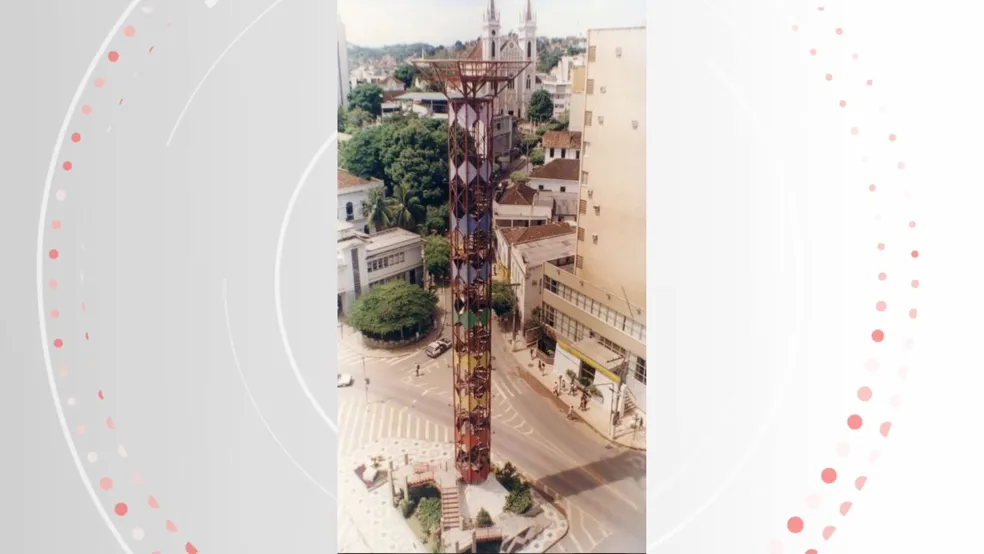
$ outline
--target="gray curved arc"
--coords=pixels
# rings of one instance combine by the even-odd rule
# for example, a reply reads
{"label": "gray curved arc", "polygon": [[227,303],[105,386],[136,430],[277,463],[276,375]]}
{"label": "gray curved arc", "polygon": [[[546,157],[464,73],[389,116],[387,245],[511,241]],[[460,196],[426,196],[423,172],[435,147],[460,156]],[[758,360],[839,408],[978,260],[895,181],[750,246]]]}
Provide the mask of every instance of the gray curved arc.
{"label": "gray curved arc", "polygon": [[125,554],[134,554],[111,519],[108,512],[100,501],[92,484],[87,475],[74,442],[61,404],[57,386],[54,376],[49,348],[44,301],[43,272],[43,255],[45,224],[58,155],[63,145],[70,121],[78,106],[87,84],[110,44],[133,11],[138,7],[142,0],[133,0],[125,9],[105,38],[89,65],[74,94],[58,134],[45,180],[39,222],[36,263],[38,311],[42,349],[48,382],[60,428],[84,487],[105,524]]}

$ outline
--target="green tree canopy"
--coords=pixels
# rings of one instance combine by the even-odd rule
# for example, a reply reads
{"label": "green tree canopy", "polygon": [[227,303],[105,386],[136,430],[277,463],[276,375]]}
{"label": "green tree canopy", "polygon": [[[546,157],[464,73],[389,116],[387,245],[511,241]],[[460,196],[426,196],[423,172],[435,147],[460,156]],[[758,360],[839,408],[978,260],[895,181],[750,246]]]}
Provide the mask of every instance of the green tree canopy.
{"label": "green tree canopy", "polygon": [[390,212],[393,223],[405,229],[410,230],[415,229],[418,220],[422,218],[424,214],[424,209],[418,197],[411,194],[408,187],[403,183],[397,183],[393,189],[393,194],[390,198]]}
{"label": "green tree canopy", "polygon": [[417,71],[415,67],[409,64],[402,64],[396,68],[393,75],[394,77],[404,83],[407,88],[411,87],[417,75]]}
{"label": "green tree canopy", "polygon": [[448,202],[438,206],[427,206],[425,220],[423,227],[423,234],[428,235],[432,233],[443,235],[448,231],[449,223],[449,207]]}
{"label": "green tree canopy", "polygon": [[533,133],[524,133],[520,140],[521,147],[524,153],[529,154],[529,152],[539,144],[541,140],[541,135]]}
{"label": "green tree canopy", "polygon": [[531,97],[528,113],[529,119],[533,121],[548,121],[552,118],[554,106],[549,92],[543,89],[539,89],[534,92]]}
{"label": "green tree canopy", "polygon": [[500,317],[511,314],[516,307],[517,301],[514,288],[505,283],[495,281],[492,285],[492,293],[491,302],[493,311]]}
{"label": "green tree canopy", "polygon": [[438,299],[433,293],[415,285],[402,281],[395,281],[375,287],[355,300],[351,308],[348,321],[351,326],[371,338],[385,340],[399,340],[412,337],[418,332],[422,334],[429,330],[433,322],[434,312]]}
{"label": "green tree canopy", "polygon": [[542,148],[536,148],[529,154],[529,160],[531,164],[536,165],[543,165],[545,158],[545,154]]}
{"label": "green tree canopy", "polygon": [[337,112],[337,131],[341,133],[345,131],[346,123],[346,111],[343,106],[339,106]]}
{"label": "green tree canopy", "polygon": [[374,178],[382,180],[385,175],[385,167],[382,162],[382,126],[375,126],[359,129],[341,148],[341,153],[347,170],[354,175],[366,178]]}
{"label": "green tree canopy", "polygon": [[362,215],[374,230],[379,231],[393,226],[389,201],[384,186],[371,188],[368,192],[368,198],[363,203],[361,210]]}
{"label": "green tree canopy", "polygon": [[509,178],[512,182],[524,184],[529,183],[530,179],[529,175],[519,171],[515,171],[510,174]]}
{"label": "green tree canopy", "polygon": [[560,63],[561,53],[558,49],[543,49],[545,50],[538,54],[537,72],[542,73],[548,73]]}
{"label": "green tree canopy", "polygon": [[480,508],[475,521],[477,526],[483,528],[492,526],[493,522],[491,516],[488,511],[484,508]]}
{"label": "green tree canopy", "polygon": [[361,109],[374,116],[381,116],[381,111],[383,96],[383,91],[379,86],[368,83],[361,83],[349,92],[348,98],[350,109]]}
{"label": "green tree canopy", "polygon": [[346,115],[346,124],[345,128],[347,133],[353,133],[359,129],[369,124],[373,121],[373,116],[368,112],[360,108],[356,107],[349,110]]}
{"label": "green tree canopy", "polygon": [[436,282],[446,283],[450,276],[450,245],[447,238],[439,236],[430,236],[425,239],[423,256],[426,270]]}

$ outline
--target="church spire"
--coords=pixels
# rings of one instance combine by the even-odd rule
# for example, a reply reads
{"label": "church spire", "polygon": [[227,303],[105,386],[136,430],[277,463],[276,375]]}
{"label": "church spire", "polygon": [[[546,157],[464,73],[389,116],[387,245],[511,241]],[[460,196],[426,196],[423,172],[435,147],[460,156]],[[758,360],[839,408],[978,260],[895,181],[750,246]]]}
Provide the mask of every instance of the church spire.
{"label": "church spire", "polygon": [[498,15],[495,6],[495,0],[489,0],[485,17],[486,21],[493,21],[498,20]]}
{"label": "church spire", "polygon": [[524,22],[532,22],[534,19],[533,13],[531,5],[531,0],[527,0],[524,15]]}

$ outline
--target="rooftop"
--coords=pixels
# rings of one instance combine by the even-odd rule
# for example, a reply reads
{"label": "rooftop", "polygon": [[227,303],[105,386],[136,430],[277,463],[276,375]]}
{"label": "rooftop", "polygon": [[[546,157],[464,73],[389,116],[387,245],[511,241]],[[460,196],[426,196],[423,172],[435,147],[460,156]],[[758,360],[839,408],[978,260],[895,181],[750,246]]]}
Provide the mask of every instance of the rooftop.
{"label": "rooftop", "polygon": [[533,206],[537,191],[527,185],[520,183],[516,183],[507,188],[500,199],[497,203],[503,205]]}
{"label": "rooftop", "polygon": [[405,93],[395,97],[394,100],[403,101],[419,101],[442,102],[446,102],[450,96],[450,98],[460,98],[462,94],[452,91],[448,91],[448,96],[441,92],[413,92]]}
{"label": "rooftop", "polygon": [[568,131],[549,131],[542,136],[542,144],[544,148],[581,149],[581,133]]}
{"label": "rooftop", "polygon": [[550,262],[574,256],[576,248],[576,240],[572,229],[570,233],[558,235],[515,245],[514,248],[526,266],[539,266],[546,262]]}
{"label": "rooftop", "polygon": [[415,242],[419,244],[422,240],[420,235],[401,228],[391,228],[379,232],[369,237],[369,243],[367,247],[367,255],[374,255],[397,246],[411,244]]}
{"label": "rooftop", "polygon": [[580,161],[569,159],[555,159],[547,164],[534,170],[529,176],[534,179],[549,179],[554,180],[577,181],[579,177]]}
{"label": "rooftop", "polygon": [[545,239],[575,233],[575,229],[571,225],[561,222],[553,222],[542,225],[526,227],[514,227],[501,229],[500,232],[507,243],[514,246]]}
{"label": "rooftop", "polygon": [[589,358],[612,373],[616,373],[616,371],[623,362],[623,357],[613,352],[604,346],[596,339],[586,338],[569,345],[575,350],[581,354]]}
{"label": "rooftop", "polygon": [[339,168],[337,171],[338,189],[351,188],[366,185],[382,185],[382,182],[374,179],[367,179],[354,175],[343,169]]}

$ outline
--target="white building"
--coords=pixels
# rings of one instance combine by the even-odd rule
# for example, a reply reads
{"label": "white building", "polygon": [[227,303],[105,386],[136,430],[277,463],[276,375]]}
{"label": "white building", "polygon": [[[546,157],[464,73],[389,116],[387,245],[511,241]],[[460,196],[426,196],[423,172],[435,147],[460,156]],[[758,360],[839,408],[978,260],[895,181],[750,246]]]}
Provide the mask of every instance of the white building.
{"label": "white building", "polygon": [[[581,133],[568,131],[549,131],[543,135],[541,145],[544,151],[545,159],[545,164],[549,164],[555,160],[579,160],[581,148]],[[573,179],[576,181],[578,177],[575,172]]]}
{"label": "white building", "polygon": [[363,205],[369,198],[369,191],[374,188],[384,187],[384,182],[373,179],[365,179],[351,174],[340,167],[337,171],[338,191],[338,219],[351,224],[355,230],[367,234],[373,231],[363,215],[362,209]]}
{"label": "white building", "polygon": [[[571,157],[563,158],[556,157],[543,166],[534,169],[529,176],[529,186],[537,191],[538,195],[542,202],[550,202],[552,213],[552,220],[559,222],[567,221],[572,222],[576,221],[579,207],[579,192],[578,177],[580,165],[580,160]],[[555,147],[554,152],[555,156],[565,155],[570,156],[570,151],[563,153],[564,149]],[[569,143],[555,143],[562,146]]]}
{"label": "white building", "polygon": [[401,280],[423,286],[423,239],[417,234],[398,228],[388,229],[371,236],[358,232],[351,223],[339,220],[336,258],[338,275],[338,312],[340,317],[347,314],[356,298],[377,285],[397,280]]}
{"label": "white building", "polygon": [[345,27],[340,18],[337,22],[338,28],[337,46],[338,78],[338,84],[339,106],[348,107],[348,95],[350,91],[348,52]]}
{"label": "white building", "polygon": [[372,82],[380,87],[384,92],[403,91],[406,89],[405,83],[392,75],[388,75],[382,78],[376,79]]}
{"label": "white building", "polygon": [[541,197],[536,190],[522,183],[517,183],[509,186],[503,193],[501,197],[493,202],[494,225],[496,228],[525,227],[543,225],[552,221],[553,211],[552,200]]}
{"label": "white building", "polygon": [[559,265],[573,264],[576,247],[575,228],[565,223],[549,223],[541,226],[496,229],[497,253],[497,273],[500,279],[514,285],[517,301],[518,312],[524,323],[532,317],[533,309],[541,306],[542,296],[542,280],[544,263],[549,262]]}

